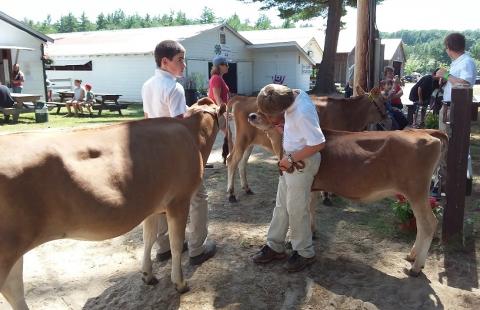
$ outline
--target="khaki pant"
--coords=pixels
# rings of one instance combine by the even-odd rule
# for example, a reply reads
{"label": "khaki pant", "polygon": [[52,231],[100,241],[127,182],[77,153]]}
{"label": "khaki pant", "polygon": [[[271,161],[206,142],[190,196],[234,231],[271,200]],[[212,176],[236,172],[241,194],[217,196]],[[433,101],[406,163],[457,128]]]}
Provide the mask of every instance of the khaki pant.
{"label": "khaki pant", "polygon": [[267,236],[267,245],[276,252],[285,252],[284,246],[287,232],[290,226],[290,236],[293,250],[297,251],[299,255],[308,258],[315,256],[312,240],[312,233],[310,223],[310,215],[309,208],[311,189],[314,177],[318,171],[321,159],[320,153],[318,153],[304,160],[305,164],[305,168],[300,172],[296,170],[292,173],[284,173],[279,179],[277,192],[276,203]]}
{"label": "khaki pant", "polygon": [[[191,201],[189,214],[190,220],[187,226],[187,233],[186,235],[188,242],[189,257],[193,257],[202,254],[204,250],[208,232],[208,202],[207,200],[208,196],[202,180],[202,183],[196,193],[192,198]],[[159,247],[159,253],[163,253],[170,250],[167,219],[165,214],[161,214],[158,227],[158,232],[157,243]]]}

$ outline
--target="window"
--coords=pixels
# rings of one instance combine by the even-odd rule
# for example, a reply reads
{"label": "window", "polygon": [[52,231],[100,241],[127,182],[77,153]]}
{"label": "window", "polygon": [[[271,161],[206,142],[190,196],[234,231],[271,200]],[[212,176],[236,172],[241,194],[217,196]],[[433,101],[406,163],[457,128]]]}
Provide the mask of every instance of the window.
{"label": "window", "polygon": [[220,44],[226,44],[226,37],[225,33],[220,33]]}
{"label": "window", "polygon": [[67,64],[69,63],[55,65],[55,60],[52,66],[51,64],[50,66],[46,68],[47,70],[64,71],[91,71],[93,70],[92,61],[89,61],[82,64],[76,63],[78,64]]}

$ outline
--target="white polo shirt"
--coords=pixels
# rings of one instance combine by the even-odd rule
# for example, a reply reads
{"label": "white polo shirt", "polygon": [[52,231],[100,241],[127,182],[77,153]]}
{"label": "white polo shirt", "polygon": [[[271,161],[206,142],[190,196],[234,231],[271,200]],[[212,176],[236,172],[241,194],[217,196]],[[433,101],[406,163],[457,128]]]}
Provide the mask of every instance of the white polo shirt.
{"label": "white polo shirt", "polygon": [[297,95],[293,104],[285,111],[284,137],[283,146],[285,151],[290,152],[298,151],[306,146],[311,146],[318,145],[326,141],[320,126],[318,115],[315,106],[307,94],[303,91],[299,89],[299,94]]}
{"label": "white polo shirt", "polygon": [[144,113],[147,113],[149,118],[164,117],[175,117],[185,113],[187,109],[185,95],[183,86],[177,82],[177,78],[169,72],[157,68],[155,71],[155,75],[145,82],[142,88],[142,96]]}
{"label": "white polo shirt", "polygon": [[[475,63],[471,56],[465,53],[459,57],[452,62],[450,68],[449,73],[453,76],[464,80],[469,82],[471,86],[475,85],[476,73],[476,68]],[[451,96],[452,84],[449,80],[445,86],[444,91],[443,100],[447,102],[451,101]]]}

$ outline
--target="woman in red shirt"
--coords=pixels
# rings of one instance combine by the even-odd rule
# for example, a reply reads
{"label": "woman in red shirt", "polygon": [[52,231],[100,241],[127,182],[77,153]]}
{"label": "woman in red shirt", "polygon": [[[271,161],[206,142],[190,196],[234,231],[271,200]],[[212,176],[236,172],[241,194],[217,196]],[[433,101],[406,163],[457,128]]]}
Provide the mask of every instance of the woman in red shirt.
{"label": "woman in red shirt", "polygon": [[[215,56],[212,62],[213,64],[211,71],[211,77],[209,81],[209,86],[208,97],[214,101],[218,106],[227,105],[229,98],[229,88],[223,79],[223,75],[227,73],[229,68],[228,64],[228,60],[223,56]],[[229,120],[227,117],[228,113],[228,105],[227,107],[227,111],[224,116],[220,121],[220,129],[225,133],[224,143],[222,152],[222,156],[225,164],[226,162],[226,158],[229,152],[229,149],[233,149],[233,143],[231,138],[231,133],[230,129],[228,125]]]}

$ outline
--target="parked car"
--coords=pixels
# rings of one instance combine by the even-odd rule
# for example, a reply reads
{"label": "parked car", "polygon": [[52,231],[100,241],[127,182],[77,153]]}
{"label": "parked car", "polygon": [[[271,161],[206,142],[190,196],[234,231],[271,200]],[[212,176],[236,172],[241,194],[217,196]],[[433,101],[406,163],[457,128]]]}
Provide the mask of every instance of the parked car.
{"label": "parked car", "polygon": [[407,82],[416,82],[416,77],[415,77],[411,75],[407,75],[402,78]]}

